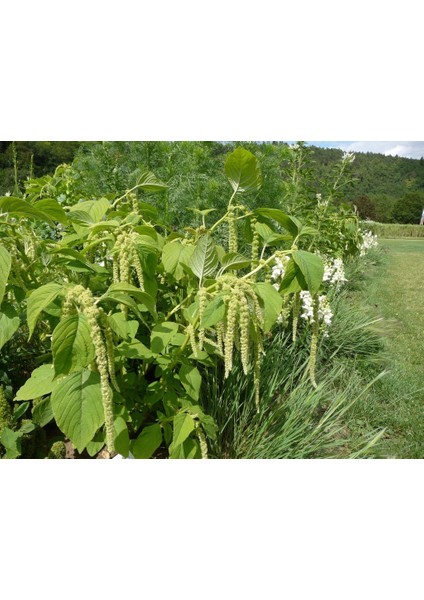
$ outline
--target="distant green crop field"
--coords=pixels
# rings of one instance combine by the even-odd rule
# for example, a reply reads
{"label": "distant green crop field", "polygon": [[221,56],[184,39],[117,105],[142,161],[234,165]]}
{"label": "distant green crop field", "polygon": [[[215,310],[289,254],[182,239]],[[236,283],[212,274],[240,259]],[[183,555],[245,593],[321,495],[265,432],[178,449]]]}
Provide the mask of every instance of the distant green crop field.
{"label": "distant green crop field", "polygon": [[386,224],[373,222],[365,225],[365,226],[378,236],[378,237],[391,239],[404,238],[424,238],[424,226],[411,224]]}

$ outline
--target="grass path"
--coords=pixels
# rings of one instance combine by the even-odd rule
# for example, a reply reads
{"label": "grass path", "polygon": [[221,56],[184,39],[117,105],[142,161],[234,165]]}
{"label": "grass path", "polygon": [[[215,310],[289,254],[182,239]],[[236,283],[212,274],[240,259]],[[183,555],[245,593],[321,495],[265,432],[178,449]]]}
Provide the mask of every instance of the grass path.
{"label": "grass path", "polygon": [[405,458],[424,458],[424,240],[396,239],[398,240],[381,240],[380,245],[385,253],[385,261],[370,274],[365,292],[365,297],[375,314],[383,317],[384,334],[387,357],[386,369],[390,372],[374,386],[373,392],[360,408],[369,427],[386,427],[386,434],[380,446],[379,455],[388,457]]}

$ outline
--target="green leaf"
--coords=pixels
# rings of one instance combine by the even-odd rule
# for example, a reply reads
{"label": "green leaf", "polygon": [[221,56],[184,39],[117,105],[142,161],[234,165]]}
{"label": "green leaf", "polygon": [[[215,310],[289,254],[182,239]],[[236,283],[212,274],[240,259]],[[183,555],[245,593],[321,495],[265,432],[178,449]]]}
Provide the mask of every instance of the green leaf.
{"label": "green leaf", "polygon": [[142,189],[147,192],[159,192],[168,189],[167,185],[159,180],[152,172],[148,171],[143,171],[137,179],[137,185]]}
{"label": "green leaf", "polygon": [[17,423],[21,417],[25,414],[28,409],[31,403],[26,401],[21,403],[17,405],[16,406],[13,413],[13,419],[15,423]]}
{"label": "green leaf", "polygon": [[307,286],[306,282],[299,268],[292,258],[286,266],[285,274],[282,281],[280,285],[280,293],[289,294],[298,292],[302,290],[306,290]]}
{"label": "green leaf", "polygon": [[266,208],[258,208],[253,211],[255,215],[260,215],[274,219],[277,222],[285,229],[295,238],[298,234],[299,230],[301,227],[301,223],[294,217],[288,215],[282,211],[278,209]]}
{"label": "green leaf", "polygon": [[0,245],[0,306],[2,302],[4,297],[5,291],[6,286],[10,272],[12,259],[7,249]]}
{"label": "green leaf", "polygon": [[191,415],[184,413],[180,413],[175,416],[173,421],[174,425],[173,434],[173,440],[172,444],[174,448],[178,446],[184,442],[195,428],[195,422]]}
{"label": "green leaf", "polygon": [[3,312],[0,312],[0,349],[9,341],[20,326],[20,319],[12,305],[7,304],[3,304],[1,308]]}
{"label": "green leaf", "polygon": [[170,454],[169,459],[197,459],[201,458],[201,453],[198,441],[195,439],[187,438],[184,443],[177,446],[171,444],[169,448]]}
{"label": "green leaf", "polygon": [[252,153],[242,148],[238,148],[228,155],[225,164],[225,173],[235,193],[258,191],[262,184],[262,177],[258,161]]}
{"label": "green leaf", "polygon": [[51,393],[56,386],[58,382],[55,378],[55,372],[52,364],[46,364],[37,368],[32,372],[31,376],[17,392],[15,399],[17,401],[32,400]]}
{"label": "green leaf", "polygon": [[266,224],[261,222],[257,222],[255,225],[255,229],[259,235],[263,240],[267,244],[270,239],[272,240],[273,239],[275,235],[275,231],[270,227]]}
{"label": "green leaf", "polygon": [[127,320],[125,316],[122,312],[118,312],[108,316],[108,320],[111,328],[118,336],[124,340],[134,339],[136,335],[139,326],[139,322],[135,320]]}
{"label": "green leaf", "polygon": [[217,296],[206,305],[201,321],[200,326],[202,328],[212,327],[223,320],[225,316],[225,304],[222,296]]}
{"label": "green leaf", "polygon": [[133,443],[131,449],[133,456],[137,459],[149,459],[160,446],[162,442],[162,432],[159,424],[153,424],[144,428],[139,436]]}
{"label": "green leaf", "polygon": [[41,211],[55,221],[65,224],[68,222],[66,213],[58,201],[52,198],[45,198],[38,201],[32,206]]}
{"label": "green leaf", "polygon": [[183,386],[187,393],[192,399],[197,400],[199,399],[200,391],[202,380],[200,373],[197,368],[189,365],[182,365],[182,366],[179,372],[180,379]]}
{"label": "green leaf", "polygon": [[112,301],[119,304],[122,304],[129,307],[134,313],[138,318],[143,319],[142,315],[134,299],[129,296],[129,295],[122,292],[116,291],[107,291],[99,300],[99,302],[108,301]]}
{"label": "green leaf", "polygon": [[264,331],[269,332],[276,321],[282,309],[282,297],[270,283],[261,282],[254,284],[259,297],[263,300],[264,308]]}
{"label": "green leaf", "polygon": [[74,371],[78,371],[88,366],[95,358],[95,351],[93,343],[91,339],[91,330],[86,316],[82,313],[78,313],[67,316],[61,320],[53,332],[52,339],[52,346],[53,362],[56,375],[61,374],[67,374]]}
{"label": "green leaf", "polygon": [[37,403],[34,407],[32,411],[32,418],[33,422],[37,424],[41,427],[43,427],[49,423],[54,417],[52,408],[50,398],[45,398]]}
{"label": "green leaf", "polygon": [[28,299],[27,308],[27,319],[29,331],[29,339],[32,335],[37,321],[41,313],[49,304],[53,302],[56,298],[63,290],[63,286],[55,283],[48,283],[33,291]]}
{"label": "green leaf", "polygon": [[88,454],[92,457],[96,455],[105,445],[105,433],[103,429],[99,429],[96,433],[92,440],[88,443],[86,449]]}
{"label": "green leaf", "polygon": [[143,304],[147,309],[153,317],[156,317],[156,311],[155,300],[150,295],[131,284],[127,283],[113,283],[102,297],[102,300],[106,299],[121,293],[125,294],[134,298],[138,302]]}
{"label": "green leaf", "polygon": [[247,267],[251,265],[251,259],[236,252],[232,252],[224,255],[221,260],[221,264],[222,266],[221,271],[230,270],[235,270]]}
{"label": "green leaf", "polygon": [[172,241],[164,245],[162,252],[162,263],[166,272],[174,276],[177,281],[184,277],[185,273],[182,264],[189,264],[195,248],[190,245],[184,245],[178,240]]}
{"label": "green leaf", "polygon": [[151,351],[156,354],[161,354],[174,337],[178,332],[179,327],[177,323],[173,322],[166,321],[156,325],[152,330],[151,335]]}
{"label": "green leaf", "polygon": [[51,398],[54,417],[59,428],[72,442],[76,449],[81,453],[104,422],[104,415],[99,374],[88,370],[83,370],[76,373],[72,373],[60,381],[53,391]]}
{"label": "green leaf", "polygon": [[204,277],[210,276],[214,274],[218,265],[218,257],[215,246],[215,243],[209,235],[202,235],[198,241],[190,261],[190,266],[194,274],[199,278],[200,282],[202,281]]}
{"label": "green leaf", "polygon": [[294,261],[298,266],[302,273],[307,284],[307,288],[311,294],[316,294],[318,291],[322,282],[324,271],[324,264],[322,258],[315,254],[301,250],[293,251],[292,257]]}
{"label": "green leaf", "polygon": [[123,417],[119,416],[115,420],[114,424],[115,430],[115,438],[114,443],[116,452],[127,458],[129,454],[129,444],[130,444],[128,428],[126,423]]}
{"label": "green leaf", "polygon": [[143,344],[138,340],[133,340],[130,342],[124,342],[120,344],[117,348],[117,356],[124,356],[128,358],[141,360],[150,358],[153,356],[152,351]]}
{"label": "green leaf", "polygon": [[72,215],[75,211],[77,213],[81,211],[85,213],[89,216],[89,222],[92,224],[100,222],[110,207],[110,202],[105,198],[100,198],[102,199],[84,201],[70,207],[69,212],[69,216],[72,217]]}
{"label": "green leaf", "polygon": [[54,223],[49,216],[25,200],[11,196],[9,197],[0,197],[0,211],[19,218],[25,218],[42,220],[54,226]]}
{"label": "green leaf", "polygon": [[21,446],[21,442],[23,434],[22,432],[15,432],[9,428],[5,427],[2,432],[0,436],[0,443],[5,447],[6,451],[4,458],[10,459],[14,459],[20,456],[22,451]]}

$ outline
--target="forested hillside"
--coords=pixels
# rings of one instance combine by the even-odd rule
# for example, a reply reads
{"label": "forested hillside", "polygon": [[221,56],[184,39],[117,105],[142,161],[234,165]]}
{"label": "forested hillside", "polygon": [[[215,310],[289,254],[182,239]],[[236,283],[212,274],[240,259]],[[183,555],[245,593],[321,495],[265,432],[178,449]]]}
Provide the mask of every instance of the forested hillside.
{"label": "forested hillside", "polygon": [[[67,142],[0,142],[0,194],[16,193],[15,186],[30,176],[38,177],[53,172],[59,164],[74,162],[75,171],[78,175],[76,185],[82,197],[126,190],[144,168],[151,170],[169,186],[167,192],[158,197],[157,201],[169,221],[187,222],[186,208],[222,208],[225,184],[223,173],[224,157],[238,145],[254,152],[261,164],[264,180],[263,187],[254,200],[257,205],[266,202],[268,206],[282,206],[296,213],[296,203],[308,201],[313,202],[322,181],[328,179],[343,154],[341,150],[305,145],[304,156],[309,165],[307,177],[302,168],[302,177],[306,180],[301,199],[293,196],[286,174],[291,167],[287,144],[282,142]],[[381,222],[418,223],[424,206],[424,157],[418,160],[372,153],[357,153],[351,167],[351,183],[343,188],[338,200],[356,205],[361,217]]]}

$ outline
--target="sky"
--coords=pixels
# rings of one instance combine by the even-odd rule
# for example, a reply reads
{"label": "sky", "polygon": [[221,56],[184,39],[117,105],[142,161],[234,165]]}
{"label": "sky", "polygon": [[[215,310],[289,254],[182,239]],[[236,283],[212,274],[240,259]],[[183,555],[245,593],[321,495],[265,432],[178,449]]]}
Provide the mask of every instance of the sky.
{"label": "sky", "polygon": [[424,141],[309,141],[306,143],[320,147],[339,148],[346,151],[361,152],[369,152],[380,153],[386,155],[399,156],[418,159],[424,156]]}

